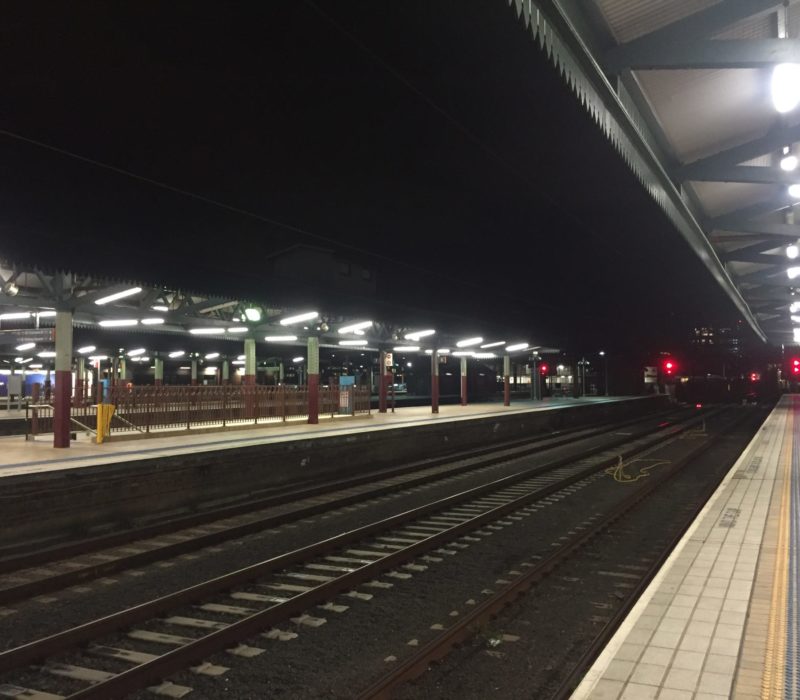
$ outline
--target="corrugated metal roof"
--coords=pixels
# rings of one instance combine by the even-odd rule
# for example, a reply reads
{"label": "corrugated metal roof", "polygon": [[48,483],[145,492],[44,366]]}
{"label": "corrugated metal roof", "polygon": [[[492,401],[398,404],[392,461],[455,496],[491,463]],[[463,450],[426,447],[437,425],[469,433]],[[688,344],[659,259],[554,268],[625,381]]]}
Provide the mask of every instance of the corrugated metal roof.
{"label": "corrugated metal roof", "polygon": [[607,22],[611,31],[618,43],[624,43],[716,4],[720,0],[597,0],[597,3]]}

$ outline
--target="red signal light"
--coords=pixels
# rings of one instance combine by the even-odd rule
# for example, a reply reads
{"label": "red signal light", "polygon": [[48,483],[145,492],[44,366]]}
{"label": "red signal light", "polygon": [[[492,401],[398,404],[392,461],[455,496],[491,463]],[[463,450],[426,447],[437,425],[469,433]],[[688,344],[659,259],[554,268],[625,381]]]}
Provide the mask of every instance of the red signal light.
{"label": "red signal light", "polygon": [[677,368],[677,364],[673,359],[668,359],[663,362],[663,370],[666,375],[672,375],[676,372]]}
{"label": "red signal light", "polygon": [[540,367],[540,372],[542,375],[546,375],[549,369],[547,364],[541,364]]}
{"label": "red signal light", "polygon": [[700,403],[696,403],[696,409],[700,409],[702,408],[702,404]]}

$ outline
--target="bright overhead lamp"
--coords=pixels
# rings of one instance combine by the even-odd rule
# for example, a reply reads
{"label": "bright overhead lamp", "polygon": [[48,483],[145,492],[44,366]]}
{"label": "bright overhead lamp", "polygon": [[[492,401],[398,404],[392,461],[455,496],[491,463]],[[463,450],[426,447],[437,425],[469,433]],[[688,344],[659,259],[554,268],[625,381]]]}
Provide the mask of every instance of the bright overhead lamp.
{"label": "bright overhead lamp", "polygon": [[780,161],[780,168],[784,171],[790,172],[795,170],[798,166],[798,157],[792,154],[787,154],[782,157]]}
{"label": "bright overhead lamp", "polygon": [[470,357],[474,355],[474,351],[459,350],[452,353],[453,356],[462,357]]}
{"label": "bright overhead lamp", "polygon": [[267,342],[292,342],[297,340],[299,338],[295,335],[275,335],[271,336],[265,336],[264,340]]}
{"label": "bright overhead lamp", "polygon": [[800,267],[794,266],[787,269],[787,275],[789,279],[794,279],[800,276]]}
{"label": "bright overhead lamp", "polygon": [[771,93],[774,106],[779,113],[786,113],[792,111],[800,102],[800,64],[794,63],[782,63],[774,67],[771,80]]}
{"label": "bright overhead lamp", "polygon": [[242,360],[235,360],[231,362],[234,365],[244,365],[246,361]]}
{"label": "bright overhead lamp", "polygon": [[800,200],[800,183],[796,183],[788,186],[787,192],[788,192],[789,196]]}
{"label": "bright overhead lamp", "polygon": [[796,323],[800,323],[800,316],[796,315],[793,315],[790,317],[792,321]]}
{"label": "bright overhead lamp", "polygon": [[792,313],[796,313],[796,312],[800,311],[800,302],[792,302],[789,308],[791,314]]}
{"label": "bright overhead lamp", "polygon": [[159,317],[154,318],[146,318],[141,320],[142,325],[160,325],[165,323],[164,319]]}
{"label": "bright overhead lamp", "polygon": [[440,355],[446,355],[451,353],[450,349],[446,348],[441,348],[436,351]]}
{"label": "bright overhead lamp", "polygon": [[424,354],[431,355],[433,354],[433,350],[431,349],[426,349]]}
{"label": "bright overhead lamp", "polygon": [[58,313],[54,310],[44,310],[36,313],[36,315],[40,318],[55,317]]}
{"label": "bright overhead lamp", "polygon": [[253,307],[245,308],[244,313],[247,320],[252,322],[256,322],[260,321],[262,316],[261,311],[257,308]]}
{"label": "bright overhead lamp", "polygon": [[100,305],[104,305],[123,298],[129,297],[142,292],[142,287],[135,287],[115,293],[114,293],[96,300],[94,304]]}
{"label": "bright overhead lamp", "polygon": [[30,342],[28,343],[24,343],[15,347],[16,350],[21,352],[24,351],[29,350],[35,347],[37,343]]}
{"label": "bright overhead lamp", "polygon": [[248,332],[248,328],[244,326],[236,326],[232,327],[227,327],[226,332],[231,334],[244,333]]}
{"label": "bright overhead lamp", "polygon": [[206,359],[215,359],[219,357],[220,353],[216,352],[211,352],[213,353],[208,353],[203,357]]}
{"label": "bright overhead lamp", "polygon": [[404,338],[407,340],[418,341],[422,338],[435,334],[436,331],[432,329],[418,331],[405,334]]}
{"label": "bright overhead lamp", "polygon": [[142,355],[146,352],[146,348],[139,348],[137,349],[131,350],[126,354],[130,357],[134,357],[137,356]]}
{"label": "bright overhead lamp", "polygon": [[138,325],[138,320],[134,319],[116,319],[114,320],[104,320],[99,322],[100,327],[128,327]]}
{"label": "bright overhead lamp", "polygon": [[306,359],[302,356],[299,356],[292,359],[293,364],[294,363],[300,363],[304,361]]}
{"label": "bright overhead lamp", "polygon": [[310,312],[306,312],[292,316],[287,317],[279,321],[280,325],[287,326],[285,325],[290,325],[304,321],[310,320],[318,317],[318,311],[312,311]]}
{"label": "bright overhead lamp", "polygon": [[96,346],[91,345],[89,346],[85,346],[77,349],[78,354],[87,354],[95,351],[96,350]]}
{"label": "bright overhead lamp", "polygon": [[800,328],[794,328],[793,331],[794,341],[796,342],[800,342]]}
{"label": "bright overhead lamp", "polygon": [[421,348],[418,346],[395,346],[393,349],[394,352],[418,352]]}
{"label": "bright overhead lamp", "polygon": [[474,346],[472,345],[477,345],[483,342],[483,337],[474,337],[465,339],[457,341],[456,345],[460,348]]}
{"label": "bright overhead lamp", "polygon": [[506,352],[513,352],[526,349],[530,346],[526,343],[519,343],[511,345],[506,347]]}
{"label": "bright overhead lamp", "polygon": [[357,333],[366,329],[373,325],[373,321],[364,321],[346,325],[338,329],[338,333],[342,334]]}
{"label": "bright overhead lamp", "polygon": [[164,305],[154,305],[150,307],[152,310],[160,312],[167,312],[169,311],[169,307]]}
{"label": "bright overhead lamp", "polygon": [[796,244],[791,244],[785,248],[785,253],[788,258],[793,259],[797,258],[800,253],[800,247]]}
{"label": "bright overhead lamp", "polygon": [[26,311],[27,312],[14,312],[4,313],[0,314],[0,320],[7,320],[26,319],[31,317],[31,313]]}
{"label": "bright overhead lamp", "polygon": [[245,360],[246,358],[246,356],[242,354],[242,355],[237,356],[237,360]]}
{"label": "bright overhead lamp", "polygon": [[486,349],[494,347],[497,347],[505,344],[505,341],[495,341],[497,342],[486,343],[488,344],[483,344],[479,347],[482,349]]}
{"label": "bright overhead lamp", "polygon": [[107,360],[109,356],[105,355],[94,355],[87,358],[91,361],[98,361]]}
{"label": "bright overhead lamp", "polygon": [[176,358],[181,357],[185,355],[185,351],[173,351],[168,354],[168,357],[172,358]]}
{"label": "bright overhead lamp", "polygon": [[16,361],[20,364],[25,364],[30,362],[34,359],[31,357],[29,358],[18,358],[14,361]]}
{"label": "bright overhead lamp", "polygon": [[37,354],[37,356],[41,358],[49,358],[56,357],[56,352],[52,351],[43,351]]}
{"label": "bright overhead lamp", "polygon": [[475,352],[472,356],[476,359],[489,359],[496,358],[496,354],[489,352]]}
{"label": "bright overhead lamp", "polygon": [[199,328],[194,328],[189,330],[190,333],[196,335],[204,335],[221,334],[225,333],[225,328],[205,327],[201,327]]}
{"label": "bright overhead lamp", "polygon": [[337,343],[341,346],[366,346],[369,342],[366,340],[342,340]]}
{"label": "bright overhead lamp", "polygon": [[40,363],[32,363],[34,364],[30,364],[29,367],[31,369],[40,369],[44,366]]}

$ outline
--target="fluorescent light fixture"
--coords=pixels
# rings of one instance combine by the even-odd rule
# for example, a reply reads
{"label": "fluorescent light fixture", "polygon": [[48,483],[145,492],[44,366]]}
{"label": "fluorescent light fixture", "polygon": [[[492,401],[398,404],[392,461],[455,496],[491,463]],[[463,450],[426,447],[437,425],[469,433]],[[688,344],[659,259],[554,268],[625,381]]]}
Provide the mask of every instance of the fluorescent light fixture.
{"label": "fluorescent light fixture", "polygon": [[51,358],[56,357],[56,352],[52,351],[43,351],[37,354],[37,356],[41,358]]}
{"label": "fluorescent light fixture", "polygon": [[771,91],[774,108],[780,113],[786,113],[792,111],[800,102],[800,64],[794,63],[783,63],[775,66],[773,70],[771,82]]}
{"label": "fluorescent light fixture", "polygon": [[446,355],[451,353],[450,349],[446,348],[439,348],[436,352],[440,355]]}
{"label": "fluorescent light fixture", "polygon": [[189,370],[192,368],[189,366],[181,366],[177,369],[182,370]]}
{"label": "fluorescent light fixture", "polygon": [[181,357],[185,355],[185,351],[173,351],[168,354],[169,359],[170,358],[176,358]]}
{"label": "fluorescent light fixture", "polygon": [[95,351],[96,350],[96,346],[91,345],[89,346],[85,346],[77,349],[78,354],[87,354]]}
{"label": "fluorescent light fixture", "polygon": [[456,351],[452,353],[453,356],[464,357],[470,357],[474,355],[474,351],[470,351],[460,350],[461,351]]}
{"label": "fluorescent light fixture", "polygon": [[489,359],[496,358],[496,354],[489,352],[475,352],[473,355],[474,358],[479,359]]}
{"label": "fluorescent light fixture", "polygon": [[796,342],[800,342],[800,328],[794,328],[793,331],[794,341]]}
{"label": "fluorescent light fixture", "polygon": [[36,313],[36,315],[40,318],[55,317],[58,313],[54,310],[44,310]]}
{"label": "fluorescent light fixture", "polygon": [[204,335],[221,334],[225,333],[225,328],[203,327],[200,328],[194,328],[189,330],[190,333],[196,335]]}
{"label": "fluorescent light fixture", "polygon": [[787,269],[787,275],[789,279],[794,279],[800,276],[800,267],[794,266]]}
{"label": "fluorescent light fixture", "polygon": [[506,352],[513,352],[526,349],[530,346],[526,343],[519,343],[511,345],[506,347]]}
{"label": "fluorescent light fixture", "polygon": [[29,366],[31,370],[32,369],[40,369],[44,366],[40,363],[34,363]]}
{"label": "fluorescent light fixture", "polygon": [[214,359],[219,357],[220,353],[216,352],[211,352],[213,353],[208,353],[204,356],[206,360],[207,359]]}
{"label": "fluorescent light fixture", "polygon": [[231,362],[234,365],[244,365],[246,361],[242,360],[235,360]]}
{"label": "fluorescent light fixture", "polygon": [[20,364],[25,364],[30,362],[34,359],[31,357],[29,358],[21,359],[19,360]]}
{"label": "fluorescent light fixture", "polygon": [[800,316],[796,315],[792,315],[791,318],[792,321],[796,323],[800,323]]}
{"label": "fluorescent light fixture", "polygon": [[143,289],[140,287],[135,287],[115,293],[114,293],[96,300],[94,304],[100,305],[104,305],[112,302],[121,299],[140,293]]}
{"label": "fluorescent light fixture", "polygon": [[21,363],[23,359],[23,357],[19,356],[21,357],[18,357],[14,358],[14,362],[19,363]]}
{"label": "fluorescent light fixture", "polygon": [[408,333],[404,335],[404,339],[418,342],[422,338],[435,334],[436,331],[432,329],[427,329],[429,330],[425,330]]}
{"label": "fluorescent light fixture", "polygon": [[791,244],[785,248],[785,253],[788,258],[793,259],[797,258],[800,253],[800,247],[796,244]]}
{"label": "fluorescent light fixture", "polygon": [[134,319],[117,319],[115,320],[104,320],[99,322],[100,327],[126,327],[138,325],[138,320]]}
{"label": "fluorescent light fixture", "polygon": [[792,302],[790,306],[790,313],[795,313],[799,311],[800,311],[800,302]]}
{"label": "fluorescent light fixture", "polygon": [[245,318],[246,316],[247,320],[253,322],[257,322],[261,320],[261,311],[257,308],[253,307],[249,307],[244,310]]}
{"label": "fluorescent light fixture", "polygon": [[143,355],[146,351],[146,349],[144,348],[140,348],[132,350],[131,350],[126,354],[130,357],[134,357],[139,355]]}
{"label": "fluorescent light fixture", "polygon": [[300,363],[304,361],[306,359],[304,358],[305,357],[299,356],[292,359],[293,364],[294,363]]}
{"label": "fluorescent light fixture", "polygon": [[800,199],[800,183],[796,183],[789,186],[787,190],[789,196],[795,198]]}
{"label": "fluorescent light fixture", "polygon": [[505,344],[505,341],[495,341],[497,342],[486,343],[488,344],[483,344],[479,347],[482,349],[486,349],[494,347],[497,347]]}
{"label": "fluorescent light fixture", "polygon": [[366,346],[369,341],[363,340],[342,340],[337,343],[341,346]]}
{"label": "fluorescent light fixture", "polygon": [[418,352],[421,348],[418,346],[395,346],[392,351],[399,352]]}
{"label": "fluorescent light fixture", "polygon": [[279,323],[283,326],[290,325],[304,321],[314,319],[319,315],[317,311],[311,311],[299,314],[281,319]]}
{"label": "fluorescent light fixture", "polygon": [[236,326],[232,327],[228,327],[226,330],[227,333],[234,334],[241,333],[245,333],[248,331],[247,327],[243,326]]}
{"label": "fluorescent light fixture", "polygon": [[338,333],[343,334],[356,333],[357,331],[361,331],[373,325],[373,321],[364,321],[347,325],[339,328]]}
{"label": "fluorescent light fixture", "polygon": [[433,350],[431,349],[426,349],[424,354],[431,355],[433,354]]}
{"label": "fluorescent light fixture", "polygon": [[206,375],[215,375],[217,371],[217,367],[213,366],[209,366],[204,368],[203,374]]}
{"label": "fluorescent light fixture", "polygon": [[457,341],[456,345],[460,348],[474,346],[472,345],[477,345],[483,342],[483,337],[474,337],[465,339]]}
{"label": "fluorescent light fixture", "polygon": [[21,352],[24,351],[29,350],[35,347],[37,343],[30,342],[28,343],[24,343],[15,347],[16,350]]}
{"label": "fluorescent light fixture", "polygon": [[794,155],[790,154],[782,157],[780,161],[780,168],[785,171],[790,172],[795,170],[798,166],[798,157]]}
{"label": "fluorescent light fixture", "polygon": [[94,361],[98,361],[107,360],[109,356],[105,355],[93,355],[88,358],[89,360]]}
{"label": "fluorescent light fixture", "polygon": [[26,319],[31,317],[31,312],[10,312],[0,314],[0,320],[5,320]]}
{"label": "fluorescent light fixture", "polygon": [[153,305],[155,306],[151,306],[151,309],[155,311],[162,312],[168,312],[170,308],[164,305]]}
{"label": "fluorescent light fixture", "polygon": [[165,323],[163,318],[158,317],[156,318],[146,318],[141,320],[142,325],[160,325]]}
{"label": "fluorescent light fixture", "polygon": [[245,360],[246,358],[246,356],[244,355],[239,355],[238,357],[237,355],[237,360]]}
{"label": "fluorescent light fixture", "polygon": [[292,342],[297,340],[299,338],[295,335],[276,335],[272,336],[265,336],[264,340],[267,342]]}

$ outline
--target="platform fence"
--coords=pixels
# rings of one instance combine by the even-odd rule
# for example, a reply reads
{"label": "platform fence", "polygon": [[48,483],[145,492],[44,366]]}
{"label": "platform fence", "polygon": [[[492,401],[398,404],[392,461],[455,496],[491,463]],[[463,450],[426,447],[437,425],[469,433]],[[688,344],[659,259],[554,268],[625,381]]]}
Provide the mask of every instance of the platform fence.
{"label": "platform fence", "polygon": [[[109,388],[105,401],[115,407],[110,426],[110,433],[144,433],[205,428],[257,425],[304,419],[308,416],[308,387],[245,385],[190,386],[117,386]],[[319,389],[319,417],[364,414],[370,414],[370,395],[368,387],[323,387]],[[29,403],[26,407],[27,436],[53,432],[53,406],[46,403]],[[73,430],[85,426],[95,426],[97,418],[97,406],[77,403],[72,405]]]}

